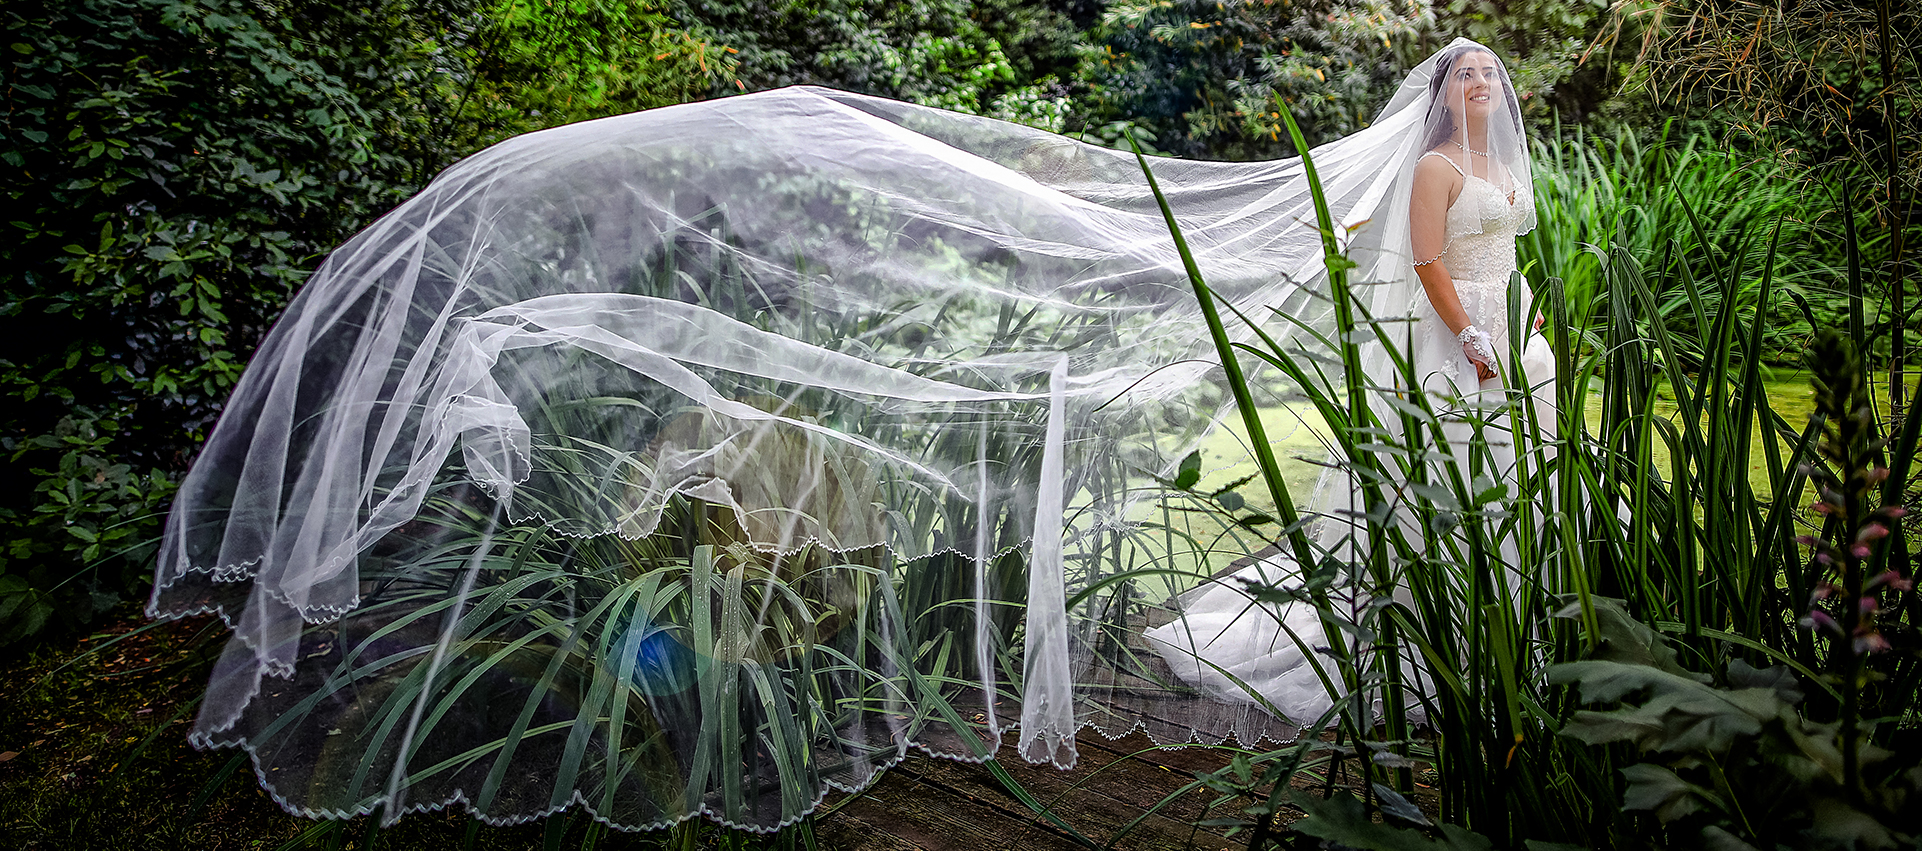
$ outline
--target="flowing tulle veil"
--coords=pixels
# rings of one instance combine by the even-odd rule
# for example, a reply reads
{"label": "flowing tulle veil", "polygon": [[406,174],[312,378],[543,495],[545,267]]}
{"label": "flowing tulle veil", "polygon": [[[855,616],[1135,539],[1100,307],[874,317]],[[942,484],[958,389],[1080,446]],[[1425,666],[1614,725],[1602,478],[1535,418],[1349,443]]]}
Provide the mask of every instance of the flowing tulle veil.
{"label": "flowing tulle veil", "polygon": [[[802,818],[830,788],[857,789],[910,749],[983,760],[1009,735],[1024,758],[1070,766],[1083,726],[1116,736],[1143,725],[1165,741],[1281,732],[1258,708],[1200,703],[1141,650],[1145,613],[1189,581],[1136,582],[1129,572],[1178,557],[1157,523],[1158,485],[1217,423],[1226,398],[1187,276],[1135,157],[1016,125],[825,89],[793,88],[586,122],[513,139],[463,161],[329,256],[266,338],[181,488],[168,522],[149,613],[159,618],[214,612],[233,628],[191,735],[199,746],[247,748],[261,783],[291,812],[328,817],[434,808],[458,801],[491,822],[521,821],[578,803],[620,827],[662,826],[696,815],[762,831]],[[1307,183],[1299,160],[1240,164],[1150,161],[1216,296],[1304,341],[1334,330]],[[1420,129],[1429,60],[1370,128],[1314,151],[1331,207],[1344,222],[1389,221]],[[1370,225],[1354,233],[1377,260],[1406,254],[1406,232]],[[1408,310],[1405,276],[1378,273],[1377,316]]]}

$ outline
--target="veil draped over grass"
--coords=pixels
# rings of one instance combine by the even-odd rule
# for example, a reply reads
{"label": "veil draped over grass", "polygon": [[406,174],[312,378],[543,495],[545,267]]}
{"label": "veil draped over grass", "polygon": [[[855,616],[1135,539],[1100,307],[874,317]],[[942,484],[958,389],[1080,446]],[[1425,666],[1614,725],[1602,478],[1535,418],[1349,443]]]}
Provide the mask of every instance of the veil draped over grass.
{"label": "veil draped over grass", "polygon": [[[1018,125],[828,90],[793,88],[586,122],[517,138],[462,161],[329,257],[264,342],[175,501],[148,611],[159,618],[214,611],[233,627],[192,736],[200,746],[247,748],[262,782],[289,811],[326,818],[463,804],[493,823],[526,820],[578,802],[617,827],[661,826],[697,815],[768,831],[809,813],[829,788],[859,788],[913,747],[961,759],[987,759],[1010,734],[1025,759],[1071,765],[1082,726],[1117,736],[1143,724],[1161,740],[1260,736],[1272,719],[1251,707],[1201,706],[1143,651],[1137,634],[1163,601],[1222,567],[1195,553],[1196,521],[1170,511],[1162,484],[1210,473],[1183,461],[1232,404],[1186,270],[1135,157]],[[1153,160],[1153,170],[1217,299],[1309,344],[1333,330],[1320,235],[1300,160],[1244,164]],[[1395,182],[1391,145],[1422,117],[1391,108],[1369,129],[1316,151],[1321,183],[1337,217],[1362,219]],[[1275,536],[1254,506],[1208,533],[1249,551]]]}

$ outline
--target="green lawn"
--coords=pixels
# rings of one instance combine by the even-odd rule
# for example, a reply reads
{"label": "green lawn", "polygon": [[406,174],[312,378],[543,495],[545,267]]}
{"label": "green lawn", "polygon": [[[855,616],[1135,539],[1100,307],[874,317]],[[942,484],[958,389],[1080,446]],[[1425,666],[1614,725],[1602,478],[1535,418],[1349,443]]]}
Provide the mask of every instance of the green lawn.
{"label": "green lawn", "polygon": [[[1281,460],[1285,484],[1298,507],[1307,506],[1329,455],[1325,444],[1328,429],[1307,402],[1299,402],[1263,409],[1263,421],[1277,457]],[[1257,473],[1241,419],[1231,414],[1200,445],[1203,475],[1196,489],[1207,492]],[[1259,536],[1229,528],[1220,515],[1200,512],[1171,512],[1164,521],[1208,546],[1212,554],[1204,571],[1212,574],[1263,543]],[[1792,426],[1804,426],[1813,408],[1812,391],[1805,374],[1798,370],[1771,370],[1765,375],[1765,387],[1774,409]],[[1750,479],[1758,493],[1768,493],[1770,485],[1763,437],[1759,431],[1751,436]],[[1249,511],[1272,512],[1275,505],[1260,480],[1251,480],[1237,490],[1246,498]],[[1678,412],[1666,383],[1657,386],[1657,411],[1674,421]],[[1142,561],[1181,551],[1181,546],[1143,542]],[[1584,414],[1590,424],[1600,420],[1601,395],[1590,393]],[[1658,444],[1652,454],[1657,471],[1669,470],[1670,452]],[[1148,520],[1161,510],[1154,505],[1138,506],[1130,519]],[[1145,589],[1151,598],[1170,589]],[[1789,448],[1785,441],[1781,446],[1785,460]],[[1183,569],[1204,570],[1190,564]]]}

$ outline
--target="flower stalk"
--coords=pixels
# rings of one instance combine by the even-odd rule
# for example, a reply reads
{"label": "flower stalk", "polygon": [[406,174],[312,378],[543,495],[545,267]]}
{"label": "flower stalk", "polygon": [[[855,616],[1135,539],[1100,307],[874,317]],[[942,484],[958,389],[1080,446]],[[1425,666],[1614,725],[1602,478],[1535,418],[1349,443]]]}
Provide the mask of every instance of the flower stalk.
{"label": "flower stalk", "polygon": [[1800,541],[1812,549],[1812,560],[1819,577],[1800,625],[1830,640],[1830,670],[1839,688],[1844,785],[1858,801],[1862,794],[1859,759],[1861,740],[1862,693],[1868,684],[1867,658],[1891,646],[1876,626],[1883,594],[1912,588],[1911,580],[1890,569],[1869,577],[1868,565],[1906,511],[1901,506],[1881,504],[1881,486],[1891,472],[1878,461],[1887,440],[1877,437],[1875,417],[1869,401],[1866,369],[1860,354],[1844,335],[1828,330],[1818,336],[1810,353],[1815,384],[1815,416],[1821,417],[1822,441],[1818,449],[1826,465],[1811,465],[1807,471],[1820,496],[1810,509],[1826,518],[1822,536],[1806,536]]}

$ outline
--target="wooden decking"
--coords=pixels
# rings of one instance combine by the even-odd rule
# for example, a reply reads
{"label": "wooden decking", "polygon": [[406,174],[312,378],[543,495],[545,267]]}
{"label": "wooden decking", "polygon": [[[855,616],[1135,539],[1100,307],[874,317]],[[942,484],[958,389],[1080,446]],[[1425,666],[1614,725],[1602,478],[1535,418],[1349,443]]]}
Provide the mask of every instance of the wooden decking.
{"label": "wooden decking", "polygon": [[[830,797],[815,828],[818,847],[840,851],[906,851],[910,849],[1034,849],[1048,851],[1086,848],[1069,831],[1035,814],[983,766],[917,755],[890,770],[878,783],[859,795]],[[1228,751],[1198,747],[1150,750],[1153,742],[1139,732],[1114,742],[1086,731],[1078,742],[1079,761],[1073,771],[1030,765],[1005,746],[997,762],[1013,779],[1077,832],[1098,844],[1106,843],[1150,809],[1195,780],[1196,773],[1217,771],[1232,758]],[[1187,792],[1149,816],[1112,846],[1125,851],[1235,848],[1242,844],[1212,829],[1193,826],[1203,818],[1231,815],[1221,810],[1206,811],[1216,793],[1199,789]]]}

